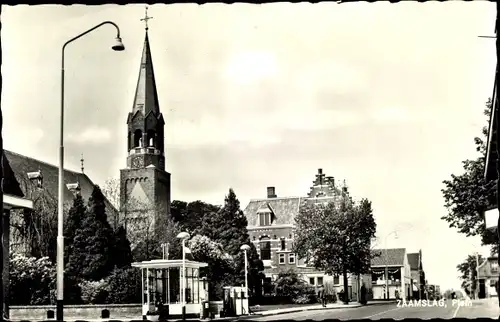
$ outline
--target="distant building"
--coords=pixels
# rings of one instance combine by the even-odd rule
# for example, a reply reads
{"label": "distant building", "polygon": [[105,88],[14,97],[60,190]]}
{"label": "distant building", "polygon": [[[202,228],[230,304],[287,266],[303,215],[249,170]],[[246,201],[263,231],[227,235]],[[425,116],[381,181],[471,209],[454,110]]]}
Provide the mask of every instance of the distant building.
{"label": "distant building", "polygon": [[[326,177],[321,168],[319,170],[307,196],[301,197],[277,197],[275,187],[267,187],[267,198],[252,199],[243,211],[247,218],[249,235],[256,247],[264,264],[264,273],[266,277],[264,281],[264,292],[271,293],[272,281],[276,279],[280,271],[292,268],[301,275],[306,282],[314,286],[320,286],[331,282],[338,293],[344,288],[342,276],[330,276],[306,264],[303,259],[298,259],[292,251],[294,238],[295,224],[295,218],[299,212],[300,205],[305,202],[320,203],[334,201],[340,197],[340,191],[335,185],[334,177]],[[356,277],[349,276],[349,294],[351,299],[357,299],[359,284]],[[366,282],[366,287],[370,288],[370,282]]]}
{"label": "distant building", "polygon": [[[371,263],[372,279],[372,285],[373,299],[396,299],[397,297],[405,299],[411,299],[413,295],[413,289],[411,286],[411,271],[405,247],[395,249],[377,249],[373,251],[373,258]],[[387,267],[388,277],[386,277],[386,269]],[[388,287],[388,293],[387,295],[386,287]]]}
{"label": "distant building", "polygon": [[478,267],[478,279],[479,285],[476,291],[478,295],[478,298],[485,298],[496,297],[498,296],[497,287],[499,277],[498,264],[498,257],[489,257],[481,263]]}
{"label": "distant building", "polygon": [[415,299],[423,299],[425,292],[425,273],[423,269],[422,258],[422,252],[421,250],[417,253],[411,253],[407,254],[408,262],[410,266],[411,272],[411,281],[413,297]]}

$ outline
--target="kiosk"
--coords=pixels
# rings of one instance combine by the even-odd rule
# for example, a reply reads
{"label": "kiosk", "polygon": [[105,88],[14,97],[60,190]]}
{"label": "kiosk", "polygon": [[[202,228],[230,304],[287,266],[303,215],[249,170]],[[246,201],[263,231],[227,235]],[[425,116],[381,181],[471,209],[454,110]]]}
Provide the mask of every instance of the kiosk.
{"label": "kiosk", "polygon": [[[132,266],[141,269],[142,286],[143,293],[142,300],[142,315],[145,320],[149,312],[158,312],[161,306],[166,309],[168,317],[181,317],[183,304],[181,301],[182,284],[181,275],[183,264],[183,260],[166,260],[161,259],[132,263]],[[184,264],[185,270],[185,297],[186,317],[199,318],[203,309],[203,302],[208,300],[208,285],[205,278],[199,278],[199,269],[203,267],[208,267],[207,263],[185,260]]]}

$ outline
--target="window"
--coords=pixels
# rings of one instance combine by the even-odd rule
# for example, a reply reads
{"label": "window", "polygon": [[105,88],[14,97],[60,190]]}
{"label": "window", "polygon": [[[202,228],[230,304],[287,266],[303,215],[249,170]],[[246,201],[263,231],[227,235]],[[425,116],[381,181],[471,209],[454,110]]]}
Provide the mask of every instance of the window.
{"label": "window", "polygon": [[285,254],[281,254],[283,253],[279,254],[279,264],[285,264]]}
{"label": "window", "polygon": [[340,284],[340,280],[339,275],[334,275],[334,276],[333,280],[334,278],[334,283],[335,285]]}
{"label": "window", "polygon": [[496,262],[491,262],[491,270],[494,271],[498,271],[498,263]]}
{"label": "window", "polygon": [[312,277],[308,279],[310,280],[309,281],[310,285],[315,285],[315,279],[316,278]]}
{"label": "window", "polygon": [[260,242],[260,248],[261,260],[270,260],[271,258],[271,245],[270,241],[268,237],[263,237]]}
{"label": "window", "polygon": [[263,213],[261,213],[259,214],[260,226],[267,226],[271,225],[271,213],[267,212]]}
{"label": "window", "polygon": [[284,238],[281,238],[281,250],[283,250],[283,252],[286,248],[286,242]]}
{"label": "window", "polygon": [[294,253],[290,253],[288,257],[288,260],[289,264],[294,264],[295,262],[295,255]]}
{"label": "window", "polygon": [[318,277],[318,285],[322,286],[323,284],[323,277]]}

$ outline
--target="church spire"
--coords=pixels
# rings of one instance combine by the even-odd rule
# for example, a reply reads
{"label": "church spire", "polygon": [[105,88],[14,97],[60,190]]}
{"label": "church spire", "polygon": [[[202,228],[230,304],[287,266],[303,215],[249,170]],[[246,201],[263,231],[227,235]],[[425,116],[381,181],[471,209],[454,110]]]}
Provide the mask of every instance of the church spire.
{"label": "church spire", "polygon": [[145,118],[152,111],[157,117],[159,113],[159,105],[154,72],[150,47],[148,33],[148,20],[153,19],[147,15],[147,6],[145,17],[140,20],[145,22],[145,37],[141,60],[139,75],[134,99],[133,114],[141,110]]}

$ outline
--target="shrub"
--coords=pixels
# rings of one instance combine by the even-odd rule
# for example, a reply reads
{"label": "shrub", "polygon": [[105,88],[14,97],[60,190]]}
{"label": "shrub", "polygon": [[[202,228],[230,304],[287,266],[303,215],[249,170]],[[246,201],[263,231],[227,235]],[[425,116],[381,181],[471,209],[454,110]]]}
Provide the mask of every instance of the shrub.
{"label": "shrub", "polygon": [[10,303],[13,305],[42,305],[51,303],[51,294],[55,293],[50,291],[55,289],[56,273],[54,266],[48,257],[37,258],[33,257],[28,257],[18,254],[10,253],[10,271],[9,275],[10,283],[9,294],[10,292]]}
{"label": "shrub", "polygon": [[84,303],[89,304],[100,304],[105,303],[108,296],[107,282],[105,280],[95,281],[87,281],[83,280],[79,285],[81,289],[81,297]]}
{"label": "shrub", "polygon": [[281,272],[280,272],[277,279],[274,283],[275,288],[274,293],[275,296],[283,298],[288,298],[288,301],[299,304],[312,303],[316,301],[316,293],[314,288],[309,286],[293,269]]}
{"label": "shrub", "polygon": [[108,296],[106,302],[116,304],[126,304],[141,303],[141,275],[139,269],[135,268],[115,268],[106,279]]}

